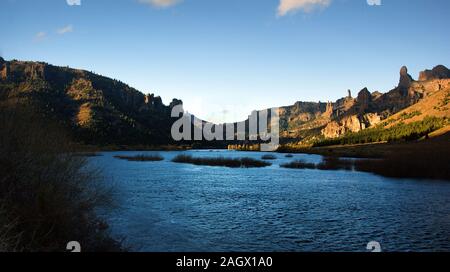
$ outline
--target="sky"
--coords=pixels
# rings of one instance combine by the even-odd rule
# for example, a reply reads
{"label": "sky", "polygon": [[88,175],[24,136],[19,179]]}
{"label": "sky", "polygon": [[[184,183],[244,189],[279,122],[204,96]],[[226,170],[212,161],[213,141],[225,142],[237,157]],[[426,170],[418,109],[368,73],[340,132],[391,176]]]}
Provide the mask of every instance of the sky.
{"label": "sky", "polygon": [[333,101],[347,95],[348,88],[355,94],[366,86],[371,91],[389,91],[398,83],[400,67],[406,65],[414,79],[423,69],[430,69],[439,64],[450,66],[450,39],[448,14],[450,10],[450,1],[446,0],[113,0],[0,0],[0,56],[8,60],[12,59],[42,61],[57,65],[84,69],[122,81],[144,93],[156,93],[167,105],[174,97],[183,100],[186,110],[205,120],[218,123],[244,120],[252,110],[293,104],[297,101]]}

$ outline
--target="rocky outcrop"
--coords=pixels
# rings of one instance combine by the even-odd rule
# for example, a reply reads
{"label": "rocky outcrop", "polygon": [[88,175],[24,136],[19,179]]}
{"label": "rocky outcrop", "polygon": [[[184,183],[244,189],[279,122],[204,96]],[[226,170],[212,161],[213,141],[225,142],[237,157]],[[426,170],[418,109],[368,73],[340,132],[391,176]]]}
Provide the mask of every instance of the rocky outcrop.
{"label": "rocky outcrop", "polygon": [[283,132],[291,129],[295,127],[299,127],[306,123],[310,122],[316,119],[321,116],[326,112],[327,108],[327,103],[317,102],[296,102],[293,106],[289,106],[280,108],[279,112],[280,118],[280,128]]}
{"label": "rocky outcrop", "polygon": [[354,107],[356,103],[356,99],[353,98],[348,96],[348,97],[343,98],[336,101],[333,106],[333,112],[332,116],[335,118],[340,118],[340,117],[345,115],[348,111]]}
{"label": "rocky outcrop", "polygon": [[336,120],[329,123],[326,126],[321,132],[324,137],[328,138],[336,138],[341,136],[349,132],[359,132],[369,127],[375,126],[381,122],[381,117],[376,113],[369,113],[360,116],[354,115],[347,116],[339,120]]}
{"label": "rocky outcrop", "polygon": [[326,118],[331,118],[333,114],[334,110],[334,108],[333,103],[329,102],[328,102],[326,107],[326,111],[323,113],[323,117]]}
{"label": "rocky outcrop", "polygon": [[419,81],[425,81],[439,79],[446,79],[450,78],[450,70],[446,67],[442,65],[438,65],[431,70],[426,70],[421,72],[419,77]]}
{"label": "rocky outcrop", "polygon": [[159,96],[155,96],[154,94],[149,94],[144,96],[144,102],[149,108],[156,109],[160,108],[164,106],[162,100],[163,99]]}
{"label": "rocky outcrop", "polygon": [[175,107],[175,106],[182,105],[183,105],[183,104],[182,100],[177,99],[173,99],[169,106],[171,109]]}
{"label": "rocky outcrop", "polygon": [[381,97],[383,94],[381,92],[377,91],[376,91],[372,93],[372,98],[374,101]]}
{"label": "rocky outcrop", "polygon": [[[85,143],[101,145],[108,144],[141,144],[145,145],[166,144],[171,141],[170,131],[173,120],[170,115],[173,107],[182,104],[181,100],[174,99],[168,106],[163,104],[161,97],[150,94],[146,95],[117,80],[108,78],[86,71],[54,66],[38,62],[5,61],[0,58],[0,104],[25,101],[29,105],[36,106],[42,111],[58,120],[71,130],[75,140]],[[333,103],[313,102],[298,102],[291,106],[281,107],[279,111],[281,136],[293,141],[314,140],[322,135],[329,138],[335,138],[349,132],[357,132],[374,126],[390,116],[440,91],[449,88],[449,70],[444,66],[439,66],[422,72],[419,81],[414,81],[405,66],[400,69],[399,86],[386,93],[375,92],[371,93],[367,88],[362,89],[354,99],[350,91],[342,98]]]}
{"label": "rocky outcrop", "polygon": [[365,88],[358,93],[357,101],[358,113],[361,115],[365,113],[365,112],[369,110],[370,105],[372,101],[372,94],[367,90],[369,89]]}
{"label": "rocky outcrop", "polygon": [[369,114],[365,114],[362,118],[362,120],[364,124],[364,128],[367,128],[372,127],[382,122],[382,117],[377,113],[367,113]]}
{"label": "rocky outcrop", "polygon": [[398,87],[408,89],[413,81],[414,81],[412,77],[408,74],[408,70],[406,66],[403,66],[400,71],[400,79]]}
{"label": "rocky outcrop", "polygon": [[331,121],[321,131],[324,136],[330,138],[338,137],[348,132],[357,132],[380,123],[384,119],[416,103],[432,92],[441,90],[443,87],[443,83],[436,79],[444,78],[448,78],[448,69],[443,66],[436,66],[433,70],[422,72],[420,77],[421,81],[415,81],[408,73],[407,67],[403,66],[400,70],[399,86],[388,92],[383,94],[379,92],[370,93],[366,87],[359,92],[356,100],[347,97],[339,100],[333,105],[333,113],[331,116]]}
{"label": "rocky outcrop", "polygon": [[8,75],[8,66],[4,59],[0,57],[0,79],[2,80],[6,80]]}
{"label": "rocky outcrop", "polygon": [[349,116],[345,117],[338,121],[333,121],[328,124],[322,131],[322,134],[327,138],[335,138],[343,135],[348,132],[358,132],[362,129],[362,125],[359,119],[356,115],[351,115],[353,116]]}

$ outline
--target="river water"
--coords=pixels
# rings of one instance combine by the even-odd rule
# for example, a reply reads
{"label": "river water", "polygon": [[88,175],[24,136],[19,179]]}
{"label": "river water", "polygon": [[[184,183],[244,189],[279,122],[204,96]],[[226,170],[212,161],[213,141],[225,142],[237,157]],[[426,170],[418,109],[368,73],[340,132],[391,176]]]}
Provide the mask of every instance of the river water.
{"label": "river water", "polygon": [[298,170],[280,168],[280,164],[297,159],[318,163],[322,160],[322,156],[297,154],[292,159],[279,154],[271,167],[251,169],[236,169],[171,163],[171,159],[181,153],[202,157],[249,157],[260,159],[263,153],[226,151],[187,151],[183,152],[157,152],[166,159],[161,162],[132,162],[116,159],[115,155],[151,154],[155,152],[106,152],[89,160],[102,169],[107,182],[113,184],[117,208],[100,212],[110,225],[113,236],[124,239],[124,243],[133,251],[169,252],[192,251],[281,251],[333,251],[366,251],[367,242],[378,241],[384,251],[450,251],[450,182],[386,178],[367,173],[347,171]]}

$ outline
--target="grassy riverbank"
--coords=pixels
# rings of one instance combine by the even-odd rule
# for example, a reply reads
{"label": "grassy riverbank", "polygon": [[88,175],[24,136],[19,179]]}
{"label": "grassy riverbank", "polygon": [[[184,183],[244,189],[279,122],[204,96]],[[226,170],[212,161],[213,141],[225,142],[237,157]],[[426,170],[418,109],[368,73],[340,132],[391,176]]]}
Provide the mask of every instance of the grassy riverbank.
{"label": "grassy riverbank", "polygon": [[326,147],[296,148],[280,149],[279,151],[283,153],[296,153],[315,154],[322,155],[326,157],[346,158],[362,158],[355,162],[355,169],[359,171],[370,172],[388,177],[403,178],[437,179],[450,180],[450,144],[450,133],[444,129],[429,137],[431,138],[417,141],[413,141],[396,143],[379,143],[371,144],[330,146]]}

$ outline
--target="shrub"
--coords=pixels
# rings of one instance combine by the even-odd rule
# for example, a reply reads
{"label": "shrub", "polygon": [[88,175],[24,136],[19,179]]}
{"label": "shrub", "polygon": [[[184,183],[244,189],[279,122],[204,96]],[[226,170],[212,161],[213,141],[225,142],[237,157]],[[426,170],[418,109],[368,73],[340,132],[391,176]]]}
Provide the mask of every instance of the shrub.
{"label": "shrub", "polygon": [[2,108],[0,112],[0,222],[0,246],[2,250],[11,251],[64,251],[68,241],[79,241],[83,251],[116,251],[121,250],[121,246],[109,236],[106,224],[95,214],[95,210],[102,207],[110,207],[112,200],[110,196],[110,189],[105,187],[99,171],[91,167],[85,158],[73,155],[68,139],[61,131],[57,125],[51,125],[49,120],[44,121],[31,111],[17,109],[13,110]]}
{"label": "shrub", "polygon": [[401,114],[400,116],[400,120],[404,121],[412,118],[416,116],[418,116],[422,114],[420,111],[413,111],[415,112],[406,113],[406,112]]}

